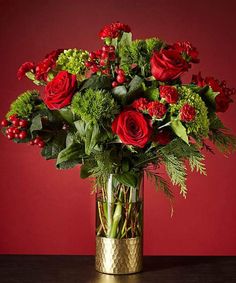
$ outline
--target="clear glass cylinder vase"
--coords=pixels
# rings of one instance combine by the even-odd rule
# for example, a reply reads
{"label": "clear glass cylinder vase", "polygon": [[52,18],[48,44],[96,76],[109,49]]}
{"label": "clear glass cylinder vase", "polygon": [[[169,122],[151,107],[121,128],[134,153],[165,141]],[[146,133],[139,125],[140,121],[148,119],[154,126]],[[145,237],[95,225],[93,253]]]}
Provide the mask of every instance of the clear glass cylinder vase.
{"label": "clear glass cylinder vase", "polygon": [[143,243],[143,175],[141,172],[138,176],[138,181],[136,186],[132,186],[124,185],[124,182],[119,182],[112,173],[97,189],[96,202],[96,270],[103,273],[114,274],[126,274],[140,272],[142,269]]}

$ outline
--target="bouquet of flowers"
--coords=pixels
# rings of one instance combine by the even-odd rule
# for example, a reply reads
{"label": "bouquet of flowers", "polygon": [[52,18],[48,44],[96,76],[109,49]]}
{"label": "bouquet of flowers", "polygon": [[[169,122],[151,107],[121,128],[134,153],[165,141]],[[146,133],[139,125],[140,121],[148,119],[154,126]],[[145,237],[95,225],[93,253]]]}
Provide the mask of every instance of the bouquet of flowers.
{"label": "bouquet of flowers", "polygon": [[[224,81],[219,81],[210,76],[203,78],[201,73],[192,76],[192,81],[187,84],[182,83],[181,75],[190,70],[191,65],[199,62],[197,49],[189,42],[177,42],[171,45],[156,37],[132,40],[131,28],[127,25],[117,22],[103,28],[98,35],[104,43],[101,48],[92,52],[79,49],[54,50],[38,63],[26,62],[20,66],[17,74],[18,80],[26,76],[37,86],[35,90],[29,90],[23,93],[11,104],[10,109],[1,123],[2,131],[7,138],[17,143],[28,143],[42,148],[41,155],[47,159],[55,159],[57,169],[68,169],[80,164],[80,178],[94,177],[95,187],[98,194],[98,214],[97,235],[114,238],[127,238],[141,235],[141,225],[139,219],[141,207],[138,203],[140,192],[136,189],[142,182],[143,173],[155,181],[156,187],[164,192],[170,199],[174,196],[168,181],[163,178],[159,172],[159,165],[163,164],[172,184],[177,186],[185,198],[187,193],[186,182],[186,160],[191,169],[206,175],[203,150],[213,151],[207,141],[214,143],[221,152],[227,154],[236,148],[236,140],[217,115],[218,112],[225,112],[228,108],[235,90],[229,88]],[[113,188],[111,197],[108,191],[109,186]],[[129,205],[121,205],[123,201]],[[134,207],[134,198],[137,202]]]}

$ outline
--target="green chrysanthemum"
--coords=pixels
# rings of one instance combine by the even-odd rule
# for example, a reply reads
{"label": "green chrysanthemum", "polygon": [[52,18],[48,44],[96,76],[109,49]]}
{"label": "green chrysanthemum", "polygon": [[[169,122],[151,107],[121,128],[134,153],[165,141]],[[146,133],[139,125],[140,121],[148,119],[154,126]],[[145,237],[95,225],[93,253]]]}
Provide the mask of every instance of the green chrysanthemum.
{"label": "green chrysanthemum", "polygon": [[74,95],[71,106],[72,106],[72,111],[79,116],[86,122],[101,122],[105,120],[111,120],[114,116],[114,115],[118,113],[118,106],[114,100],[111,94],[103,90],[97,90],[89,89],[84,93],[78,93]]}
{"label": "green chrysanthemum", "polygon": [[60,54],[56,63],[58,69],[65,70],[72,74],[76,74],[79,77],[83,76],[86,69],[85,65],[84,64],[88,59],[88,52],[84,50],[79,50],[75,48],[76,49],[71,49],[65,50]]}
{"label": "green chrysanthemum", "polygon": [[12,115],[16,114],[18,116],[22,118],[29,118],[32,113],[34,112],[35,108],[35,106],[41,104],[41,100],[39,99],[39,95],[38,91],[34,90],[32,91],[27,91],[18,96],[16,100],[12,102],[11,106],[10,104],[10,109],[6,116],[8,118]]}
{"label": "green chrysanthemum", "polygon": [[178,92],[180,96],[178,103],[174,105],[170,105],[170,110],[172,115],[175,116],[179,115],[179,111],[186,103],[194,107],[196,111],[196,115],[194,120],[185,124],[186,130],[187,130],[187,134],[191,134],[195,136],[206,137],[208,136],[209,128],[208,110],[205,104],[198,93],[196,93],[189,88],[184,86],[180,87],[178,87]]}

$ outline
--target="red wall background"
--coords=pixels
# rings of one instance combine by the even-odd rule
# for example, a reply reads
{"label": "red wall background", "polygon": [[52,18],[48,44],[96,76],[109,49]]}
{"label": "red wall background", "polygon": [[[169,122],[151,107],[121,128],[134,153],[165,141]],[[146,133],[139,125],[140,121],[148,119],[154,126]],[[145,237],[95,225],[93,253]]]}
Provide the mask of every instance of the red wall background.
{"label": "red wall background", "polygon": [[[137,0],[128,1],[118,0],[103,1],[41,0],[36,1],[24,0],[6,0],[0,2],[1,61],[0,72],[0,117],[4,116],[10,103],[19,93],[34,86],[26,79],[20,82],[16,78],[16,72],[19,65],[28,60],[37,61],[54,48],[82,48],[90,50],[97,49],[101,43],[97,36],[99,29],[105,24],[118,20],[131,26],[135,38],[149,37],[156,35],[170,42],[187,39],[197,46],[200,52],[201,63],[194,67],[192,73],[202,69],[203,75],[213,75],[218,78],[226,79],[230,86],[236,86],[235,71],[236,62],[235,55],[236,46],[235,19],[236,2],[231,0],[219,1],[200,0],[196,1],[152,0],[141,1]],[[28,145],[17,145],[0,135],[0,172],[1,176],[0,187],[0,253],[51,254],[95,254],[94,237],[95,207],[94,197],[90,193],[90,184],[88,180],[79,180],[79,168],[66,171],[56,171],[53,160],[48,162],[43,159],[37,149]],[[169,203],[161,193],[155,191],[154,186],[146,181],[145,188],[145,220],[144,251],[146,255],[236,255],[235,226],[236,212],[235,199],[236,195],[235,178],[235,169],[236,155],[226,158],[218,154],[212,155],[207,154],[206,164],[208,169],[208,178],[190,173],[188,182],[189,190],[187,200],[181,199],[176,189],[175,212],[173,218],[170,218]],[[236,106],[232,105],[222,120],[236,132]]]}

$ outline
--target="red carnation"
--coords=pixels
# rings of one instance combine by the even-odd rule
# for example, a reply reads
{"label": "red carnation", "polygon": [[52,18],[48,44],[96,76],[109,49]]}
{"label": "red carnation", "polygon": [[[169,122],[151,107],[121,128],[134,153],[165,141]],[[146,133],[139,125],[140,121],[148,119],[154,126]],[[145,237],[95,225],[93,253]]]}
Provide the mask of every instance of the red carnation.
{"label": "red carnation", "polygon": [[164,130],[161,130],[154,136],[153,141],[156,142],[161,145],[165,145],[169,143],[172,139],[172,136],[169,130],[168,130],[162,129]]}
{"label": "red carnation", "polygon": [[159,87],[160,93],[160,97],[165,99],[166,102],[170,104],[174,104],[178,101],[178,97],[179,97],[178,93],[175,87],[171,86],[161,86]]}
{"label": "red carnation", "polygon": [[155,80],[163,81],[167,81],[176,79],[185,72],[187,71],[190,66],[182,57],[180,53],[178,51],[171,49],[162,49],[161,51],[157,51],[153,53],[153,57],[152,55],[150,62],[151,66],[151,71],[152,75],[157,79]]}
{"label": "red carnation", "polygon": [[70,104],[73,95],[77,86],[76,75],[69,74],[67,71],[60,71],[57,75],[53,80],[49,82],[45,88],[45,94],[44,101],[48,108],[52,110],[62,108]]}
{"label": "red carnation", "polygon": [[122,32],[131,32],[131,30],[129,26],[125,24],[118,22],[114,23],[110,24],[112,25],[105,25],[99,33],[99,37],[102,39],[109,38],[116,38],[120,36]]}
{"label": "red carnation", "polygon": [[180,117],[181,121],[188,122],[190,122],[194,120],[196,115],[196,111],[194,107],[186,103],[180,110]]}
{"label": "red carnation", "polygon": [[56,61],[59,55],[63,50],[64,49],[56,49],[58,50],[54,50],[48,54],[47,54],[45,58],[37,64],[36,68],[36,72],[35,76],[37,80],[42,80],[46,81],[47,80],[48,72],[56,66]]}
{"label": "red carnation", "polygon": [[140,111],[144,111],[147,110],[148,106],[148,102],[149,103],[147,99],[145,98],[140,98],[136,100],[132,103],[131,107],[132,106],[135,109]]}
{"label": "red carnation", "polygon": [[163,117],[166,113],[167,111],[166,106],[162,103],[161,103],[158,101],[155,101],[148,103],[148,112],[150,116],[158,119],[164,118]]}
{"label": "red carnation", "polygon": [[120,139],[124,144],[136,146],[142,148],[146,145],[149,140],[152,133],[152,129],[150,126],[149,122],[142,113],[132,110],[128,109],[130,110],[125,110],[120,113],[115,119],[112,124],[112,129],[113,133],[118,135]]}
{"label": "red carnation", "polygon": [[212,77],[210,77],[202,78],[201,74],[199,71],[198,75],[193,75],[192,78],[192,83],[193,83],[201,87],[204,87],[205,85],[209,85],[215,93],[216,92],[220,93],[216,96],[215,100],[216,106],[216,112],[225,112],[228,108],[230,103],[234,101],[230,97],[235,94],[235,89],[231,88],[228,88],[225,81],[220,81]]}
{"label": "red carnation", "polygon": [[35,66],[36,65],[32,62],[26,62],[22,64],[18,70],[17,75],[18,80],[20,80],[24,77],[26,73],[30,71],[34,72]]}
{"label": "red carnation", "polygon": [[200,61],[198,57],[199,53],[196,48],[192,46],[192,44],[188,41],[184,41],[186,42],[177,42],[172,45],[172,48],[177,51],[181,53],[185,59],[186,55],[188,60],[188,61],[194,63],[199,63],[199,61]]}

